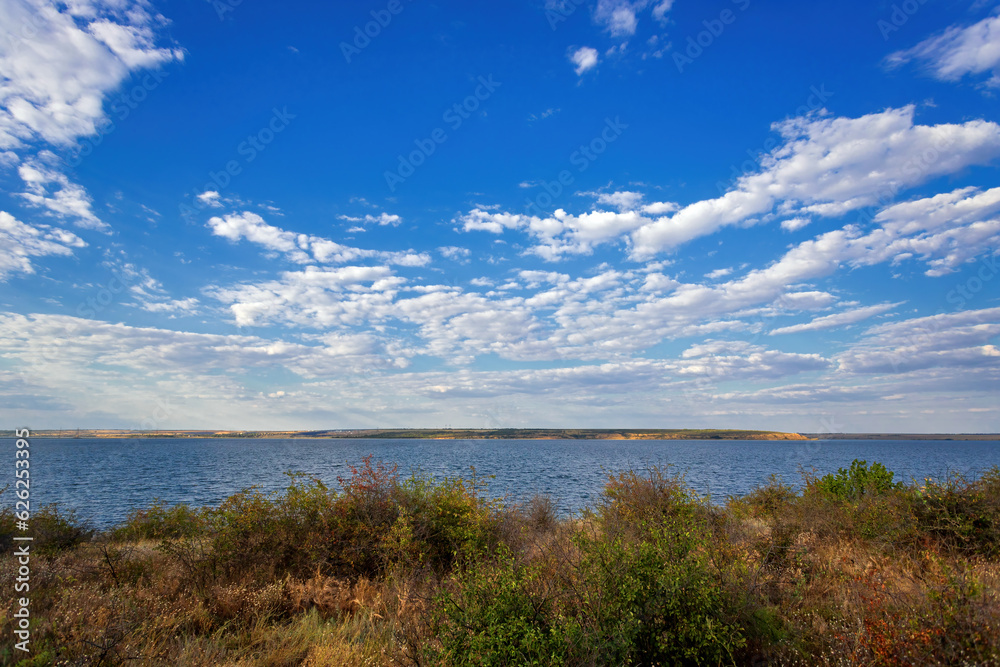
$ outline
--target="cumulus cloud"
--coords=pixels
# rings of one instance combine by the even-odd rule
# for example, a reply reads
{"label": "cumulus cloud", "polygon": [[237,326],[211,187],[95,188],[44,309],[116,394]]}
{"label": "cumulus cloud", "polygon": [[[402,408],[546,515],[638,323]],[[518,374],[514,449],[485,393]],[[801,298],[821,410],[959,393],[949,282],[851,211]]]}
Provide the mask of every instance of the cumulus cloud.
{"label": "cumulus cloud", "polygon": [[[722,196],[681,207],[666,202],[642,206],[632,192],[604,194],[604,203],[615,204],[619,211],[597,210],[575,216],[560,208],[547,217],[476,208],[458,218],[464,231],[484,231],[499,234],[507,230],[522,230],[536,240],[529,253],[554,262],[569,255],[589,255],[597,244],[620,243],[627,245],[634,260],[645,260],[728,226],[785,217],[784,229],[799,230],[814,217],[840,217],[855,211],[863,219],[873,219],[882,203],[938,176],[955,173],[969,166],[988,164],[1000,156],[1000,124],[979,120],[929,126],[914,124],[914,106],[853,118],[830,118],[814,115],[788,120],[774,126],[785,141],[761,160],[761,171],[740,177],[734,188]],[[946,242],[955,244],[958,239],[989,241],[993,225],[981,223],[977,228],[952,231],[939,238],[912,242],[925,257],[936,254]],[[960,248],[952,259],[941,259],[942,266],[952,267],[962,254]],[[890,233],[897,236],[909,233],[902,226]]]}
{"label": "cumulus cloud", "polygon": [[617,38],[629,38],[635,34],[639,24],[639,14],[652,6],[652,15],[655,20],[661,23],[666,22],[666,15],[672,7],[674,0],[662,0],[655,2],[648,0],[599,0],[593,11],[593,20],[599,25],[611,36]]}
{"label": "cumulus cloud", "polygon": [[0,45],[0,148],[20,148],[31,142],[42,141],[59,146],[69,145],[79,138],[96,133],[98,122],[104,117],[103,102],[105,96],[116,89],[136,70],[158,66],[184,57],[179,49],[157,47],[156,31],[166,22],[145,0],[130,2],[77,1],[66,4],[43,0],[11,0],[0,5],[0,25],[4,33]]}
{"label": "cumulus cloud", "polygon": [[935,78],[946,81],[956,81],[967,75],[977,75],[989,73],[990,77],[984,84],[994,88],[1000,86],[1000,15],[994,15],[967,27],[953,26],[939,34],[926,39],[910,49],[896,52],[887,57],[887,64],[894,68],[910,62],[917,62],[928,69]]}
{"label": "cumulus cloud", "polygon": [[941,314],[878,325],[868,330],[862,340],[836,359],[842,371],[857,374],[900,373],[940,367],[955,369],[972,368],[997,371],[1000,367],[1000,351],[992,342],[1000,333],[1000,307]]}
{"label": "cumulus cloud", "polygon": [[351,216],[343,215],[339,216],[340,219],[351,222],[356,222],[370,224],[377,224],[381,226],[397,226],[402,222],[402,218],[398,215],[383,212],[376,216],[371,214],[367,214],[363,217],[359,216]]}
{"label": "cumulus cloud", "polygon": [[599,0],[594,10],[594,20],[603,26],[614,37],[628,37],[635,33],[638,23],[636,12],[645,6],[649,2],[630,2],[626,0]]}
{"label": "cumulus cloud", "polygon": [[20,194],[30,205],[45,209],[48,214],[61,220],[68,220],[80,228],[106,231],[110,228],[106,223],[99,219],[92,209],[92,202],[83,187],[71,182],[67,176],[48,164],[55,160],[54,154],[44,150],[37,158],[30,158],[19,166],[18,172],[28,191]]}
{"label": "cumulus cloud", "polygon": [[597,195],[597,203],[600,205],[610,206],[620,211],[636,210],[643,198],[642,193],[631,191],[618,191],[610,193],[601,193]]}
{"label": "cumulus cloud", "polygon": [[557,209],[551,217],[494,212],[478,208],[458,217],[464,231],[484,231],[499,234],[508,229],[521,229],[534,236],[538,243],[527,252],[551,261],[557,261],[568,255],[586,255],[591,253],[596,245],[617,240],[624,234],[639,227],[648,221],[637,211],[615,212],[600,210],[573,216],[562,209]]}
{"label": "cumulus cloud", "polygon": [[447,246],[445,247],[439,247],[438,250],[443,257],[455,261],[466,263],[471,254],[471,250],[467,248],[454,246]]}
{"label": "cumulus cloud", "polygon": [[717,269],[705,274],[705,277],[711,280],[715,280],[719,278],[725,277],[733,273],[733,269],[730,267],[723,268]]}
{"label": "cumulus cloud", "polygon": [[204,205],[214,208],[221,208],[223,205],[219,191],[209,190],[197,195],[196,199]]}
{"label": "cumulus cloud", "polygon": [[570,61],[575,67],[576,74],[580,75],[596,66],[598,62],[598,54],[597,50],[591,47],[582,47],[572,52],[569,57]]}
{"label": "cumulus cloud", "polygon": [[868,207],[940,175],[953,173],[971,165],[988,163],[1000,155],[1000,125],[978,119],[961,124],[915,125],[912,106],[855,118],[826,118],[810,116],[784,121],[773,126],[785,142],[762,159],[760,172],[739,177],[735,188],[719,198],[696,202],[669,216],[647,222],[632,234],[633,254],[639,258],[651,256],[727,226],[772,212],[779,203],[782,212],[834,217]]}
{"label": "cumulus cloud", "polygon": [[790,218],[782,221],[780,225],[783,230],[793,232],[805,227],[812,221],[808,218],[800,217]]}
{"label": "cumulus cloud", "polygon": [[291,261],[302,264],[315,263],[341,263],[370,258],[406,266],[423,266],[430,262],[430,256],[425,253],[366,250],[343,245],[322,237],[292,232],[268,224],[260,215],[249,211],[212,217],[207,224],[213,234],[237,242],[244,239],[259,245],[272,252],[284,255]]}
{"label": "cumulus cloud", "polygon": [[778,328],[771,331],[771,335],[775,335],[796,333],[837,328],[853,324],[886,312],[900,306],[903,302],[887,303],[854,309],[816,318],[809,322]]}
{"label": "cumulus cloud", "polygon": [[11,275],[24,274],[33,274],[35,270],[29,258],[50,255],[70,256],[73,252],[73,248],[80,248],[86,245],[85,241],[68,231],[43,225],[33,226],[21,222],[5,211],[0,211],[0,282],[7,280]]}

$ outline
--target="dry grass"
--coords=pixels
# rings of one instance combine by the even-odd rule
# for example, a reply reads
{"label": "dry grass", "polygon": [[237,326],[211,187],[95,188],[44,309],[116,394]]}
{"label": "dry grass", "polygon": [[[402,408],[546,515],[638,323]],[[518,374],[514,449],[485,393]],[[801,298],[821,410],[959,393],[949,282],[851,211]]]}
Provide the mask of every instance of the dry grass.
{"label": "dry grass", "polygon": [[[559,520],[546,498],[508,506],[482,502],[474,485],[404,487],[373,466],[353,497],[302,487],[289,497],[236,502],[238,533],[204,513],[157,508],[155,529],[169,535],[159,540],[141,536],[153,529],[136,524],[31,559],[32,654],[28,658],[0,648],[2,664],[249,666],[332,665],[516,664],[502,652],[547,650],[553,664],[644,664],[640,656],[670,649],[624,642],[621,619],[638,612],[661,624],[666,610],[635,597],[634,578],[662,586],[661,570],[701,587],[689,604],[723,623],[726,650],[708,664],[785,665],[1000,665],[1000,562],[995,541],[1000,494],[997,474],[946,486],[896,487],[846,500],[823,494],[815,484],[798,494],[776,482],[720,509],[692,495],[680,479],[656,471],[646,476],[628,473],[610,480],[606,495],[591,514]],[[304,535],[309,546],[308,558],[287,544],[271,552],[252,550]],[[0,610],[0,632],[12,636],[14,600],[8,597]],[[461,623],[495,634],[496,642],[469,642]],[[0,577],[12,582],[18,564],[9,553],[0,556]],[[448,647],[474,646],[467,655]],[[358,542],[344,546],[344,534]]]}

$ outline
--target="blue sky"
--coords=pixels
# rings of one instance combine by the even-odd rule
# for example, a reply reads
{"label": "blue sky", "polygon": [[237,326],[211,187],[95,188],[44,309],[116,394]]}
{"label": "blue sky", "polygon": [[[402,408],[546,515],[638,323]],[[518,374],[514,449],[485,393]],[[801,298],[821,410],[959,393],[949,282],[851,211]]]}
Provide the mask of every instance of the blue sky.
{"label": "blue sky", "polygon": [[995,1],[831,2],[556,0],[481,5],[417,0],[279,5],[242,0],[171,2],[0,0],[0,412],[6,422],[44,427],[297,429],[369,427],[738,427],[804,431],[1000,431],[999,142],[1000,12]]}

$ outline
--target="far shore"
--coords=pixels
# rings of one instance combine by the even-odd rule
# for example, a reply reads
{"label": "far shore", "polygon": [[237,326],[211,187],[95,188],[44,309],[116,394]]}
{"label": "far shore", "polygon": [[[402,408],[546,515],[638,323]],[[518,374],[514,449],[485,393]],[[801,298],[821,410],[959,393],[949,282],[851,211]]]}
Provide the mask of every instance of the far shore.
{"label": "far shore", "polygon": [[153,438],[212,438],[289,439],[312,438],[323,439],[430,439],[453,440],[494,439],[630,440],[875,440],[1000,441],[1000,434],[859,433],[796,433],[773,431],[722,429],[534,429],[528,428],[494,429],[447,429],[351,429],[296,431],[175,430],[144,431],[116,429],[31,430],[31,436],[38,438],[77,438],[100,439]]}

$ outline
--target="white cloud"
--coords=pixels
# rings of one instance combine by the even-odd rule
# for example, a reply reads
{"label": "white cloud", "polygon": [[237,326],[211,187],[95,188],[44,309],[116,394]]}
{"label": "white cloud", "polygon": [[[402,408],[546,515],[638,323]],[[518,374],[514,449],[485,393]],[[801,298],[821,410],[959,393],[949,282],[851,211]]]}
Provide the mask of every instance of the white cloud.
{"label": "white cloud", "polygon": [[451,246],[437,248],[443,257],[455,261],[467,261],[471,254],[471,249],[461,247]]}
{"label": "white cloud", "polygon": [[666,21],[666,13],[672,8],[673,0],[661,0],[654,8],[652,12],[654,19],[662,23]]}
{"label": "white cloud", "polygon": [[560,112],[562,108],[552,108],[550,107],[538,114],[533,113],[528,116],[528,121],[533,122],[544,119],[555,114]]}
{"label": "white cloud", "polygon": [[482,209],[475,209],[459,217],[463,231],[486,231],[500,235],[505,229],[523,229],[538,240],[538,244],[527,251],[550,261],[557,261],[567,255],[586,255],[591,253],[596,245],[620,239],[624,234],[639,227],[648,220],[635,211],[615,212],[600,210],[573,216],[562,209],[557,209],[551,217],[543,218],[536,216],[487,211]]}
{"label": "white cloud", "polygon": [[147,312],[171,314],[177,314],[190,315],[198,312],[199,300],[192,297],[183,299],[171,300],[157,302],[143,302],[140,307]]}
{"label": "white cloud", "polygon": [[943,32],[925,40],[912,48],[891,54],[886,62],[893,67],[916,61],[928,68],[932,75],[941,80],[956,81],[967,75],[990,73],[991,77],[985,84],[991,87],[1000,86],[1000,16],[994,15],[967,27],[952,26]]}
{"label": "white cloud", "polygon": [[733,270],[730,266],[726,268],[717,269],[705,274],[705,277],[711,280],[713,280],[733,274]]}
{"label": "white cloud", "polygon": [[648,215],[660,215],[675,212],[680,209],[680,205],[674,202],[655,202],[642,206],[641,211]]}
{"label": "white cloud", "polygon": [[81,239],[68,231],[43,225],[33,226],[21,222],[5,211],[0,211],[0,282],[7,280],[11,274],[33,274],[35,270],[29,258],[50,255],[68,256],[73,254],[73,248],[85,247],[86,243]]}
{"label": "white cloud", "polygon": [[155,30],[165,23],[163,17],[152,12],[148,2],[107,2],[79,0],[67,4],[41,0],[9,0],[0,4],[0,24],[4,33],[0,45],[0,148],[19,148],[38,140],[61,146],[71,145],[78,138],[95,134],[98,122],[104,117],[103,98],[116,89],[136,70],[157,66],[182,58],[182,51],[157,47]]}
{"label": "white cloud", "polygon": [[580,75],[596,66],[598,62],[598,54],[597,50],[591,47],[582,47],[570,54],[569,59],[575,66],[576,75]]}
{"label": "white cloud", "polygon": [[42,151],[37,158],[29,158],[19,166],[18,172],[28,191],[20,194],[30,205],[46,209],[49,214],[62,220],[71,220],[76,226],[86,229],[107,231],[110,227],[97,217],[92,208],[92,203],[84,188],[70,181],[68,177],[48,164],[55,161],[55,156],[50,151]]}
{"label": "white cloud", "polygon": [[383,226],[397,226],[402,222],[402,218],[398,215],[383,212],[376,216],[371,214],[367,214],[362,217],[355,217],[344,215],[339,216],[340,219],[351,222],[361,222],[369,224],[377,224]]}
{"label": "white cloud", "polygon": [[913,119],[914,107],[910,106],[852,119],[807,117],[788,120],[773,126],[786,141],[763,159],[761,172],[740,177],[735,188],[721,197],[690,204],[673,215],[648,222],[632,234],[634,257],[645,258],[731,225],[768,213],[780,202],[783,213],[800,212],[824,216],[838,216],[869,206],[940,175],[953,173],[973,164],[987,164],[1000,154],[1000,125],[976,119],[963,124],[915,125]]}
{"label": "white cloud", "polygon": [[630,37],[635,33],[638,23],[636,12],[647,5],[648,1],[631,2],[627,0],[599,0],[594,11],[594,20],[601,25],[614,37]]}
{"label": "white cloud", "polygon": [[611,193],[599,193],[597,199],[597,204],[611,206],[620,211],[628,211],[636,209],[642,201],[643,197],[642,193],[631,191],[619,191]]}
{"label": "white cloud", "polygon": [[841,327],[856,323],[900,306],[903,302],[887,303],[854,309],[817,318],[809,322],[778,328],[770,332],[771,335],[787,334],[829,329]]}
{"label": "white cloud", "polygon": [[991,370],[995,373],[1000,367],[1000,350],[991,343],[1000,333],[1000,307],[949,313],[878,325],[868,330],[862,340],[836,358],[842,371],[856,374],[901,373],[933,368],[939,368]]}
{"label": "white cloud", "polygon": [[223,205],[221,201],[221,194],[217,191],[209,190],[199,194],[196,198],[203,204],[215,208],[221,208]]}
{"label": "white cloud", "polygon": [[786,231],[793,232],[803,228],[808,225],[811,221],[809,218],[799,217],[782,220],[780,227]]}
{"label": "white cloud", "polygon": [[[782,223],[786,229],[801,229],[808,216],[838,217],[860,210],[870,222],[881,203],[937,176],[955,173],[971,165],[988,164],[1000,155],[1000,124],[975,119],[962,124],[916,125],[913,121],[913,106],[856,118],[825,118],[814,115],[789,120],[775,125],[786,141],[761,160],[761,171],[738,178],[735,188],[719,198],[701,201],[679,208],[667,202],[628,209],[641,203],[635,193],[604,194],[605,202],[619,205],[617,213],[598,210],[576,216],[558,208],[549,218],[477,208],[459,217],[463,231],[487,231],[498,235],[506,230],[521,230],[537,242],[528,252],[553,262],[570,255],[589,255],[597,244],[621,243],[629,247],[632,259],[641,261],[727,226],[754,223],[781,215],[801,214]],[[944,231],[941,236],[901,242],[894,249],[901,253],[908,244],[915,253],[927,257],[937,255],[949,243],[954,250],[950,256],[937,259],[942,271],[951,270],[974,247],[971,243],[992,243],[994,223],[985,221],[969,228]],[[903,227],[889,232],[897,237],[909,234]],[[840,233],[857,236],[856,231],[845,229]]]}
{"label": "white cloud", "polygon": [[375,324],[384,319],[398,289],[405,281],[394,276],[387,266],[347,266],[334,269],[309,266],[302,271],[284,272],[278,280],[209,288],[206,293],[228,305],[238,326],[254,326],[276,322],[289,322],[302,326],[328,328],[344,325]]}
{"label": "white cloud", "polygon": [[662,0],[655,2],[648,0],[599,0],[593,12],[594,21],[605,29],[613,38],[629,38],[635,34],[639,23],[638,14],[653,5],[652,15],[655,20],[662,24],[666,22],[666,15],[672,7],[674,0]]}
{"label": "white cloud", "polygon": [[237,242],[244,239],[262,246],[270,251],[283,254],[291,261],[303,264],[315,262],[324,263],[340,263],[369,258],[406,266],[422,266],[430,263],[430,256],[425,253],[376,251],[349,247],[321,237],[287,231],[266,223],[260,215],[250,211],[213,217],[207,223],[213,234]]}
{"label": "white cloud", "polygon": [[777,303],[782,306],[797,310],[815,310],[827,307],[838,299],[833,295],[825,292],[817,291],[808,291],[806,292],[795,292],[784,294]]}

